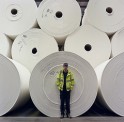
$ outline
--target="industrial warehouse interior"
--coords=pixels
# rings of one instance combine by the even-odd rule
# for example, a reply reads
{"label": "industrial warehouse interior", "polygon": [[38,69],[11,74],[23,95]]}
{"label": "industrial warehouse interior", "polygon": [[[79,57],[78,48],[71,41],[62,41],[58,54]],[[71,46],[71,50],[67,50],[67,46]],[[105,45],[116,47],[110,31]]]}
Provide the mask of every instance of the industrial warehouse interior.
{"label": "industrial warehouse interior", "polygon": [[0,0],[0,122],[72,122],[124,122],[124,0]]}

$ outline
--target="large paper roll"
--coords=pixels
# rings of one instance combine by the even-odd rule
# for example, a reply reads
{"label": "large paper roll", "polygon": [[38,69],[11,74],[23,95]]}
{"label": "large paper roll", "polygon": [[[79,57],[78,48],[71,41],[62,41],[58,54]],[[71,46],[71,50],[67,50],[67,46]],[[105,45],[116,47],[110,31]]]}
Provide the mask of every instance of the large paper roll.
{"label": "large paper roll", "polygon": [[14,110],[15,109],[22,106],[23,105],[28,101],[30,97],[29,96],[29,85],[30,73],[25,67],[18,63],[14,61],[7,58],[0,54],[0,116],[1,116],[5,114],[10,111]]}
{"label": "large paper roll", "polygon": [[124,1],[122,0],[108,0],[110,1],[106,0],[90,0],[88,4],[87,9],[85,13],[86,14],[84,19],[83,20],[83,21],[87,21],[88,23],[105,32],[109,34],[112,34],[124,27],[124,15],[123,13],[124,9],[123,5],[124,7]]}
{"label": "large paper roll", "polygon": [[6,34],[12,38],[15,38],[17,35],[22,33],[37,25],[36,22],[37,10],[37,6],[34,0],[1,0],[0,3],[0,31]]}
{"label": "large paper roll", "polygon": [[75,32],[69,36],[67,38],[65,42],[65,46],[64,50],[67,51],[75,53],[80,56],[87,60],[93,67],[95,67],[105,61],[109,59],[111,52],[111,46],[110,41],[106,34],[96,29],[89,25],[84,25],[86,26],[81,27]]}
{"label": "large paper roll", "polygon": [[98,97],[100,102],[106,107],[110,110],[117,114],[121,116],[124,116],[124,93],[124,87],[123,89],[124,83],[124,53],[121,54],[115,57],[109,61],[107,61],[99,66],[95,69],[96,71],[99,83],[99,92]]}
{"label": "large paper roll", "polygon": [[60,70],[61,69],[64,62],[68,62],[69,64],[69,68],[72,72],[74,74],[75,82],[75,86],[72,92],[71,93],[71,116],[74,117],[78,116],[84,113],[91,107],[95,100],[97,93],[97,80],[96,75],[94,70],[88,62],[77,55],[69,52],[65,52],[61,51],[50,55],[38,63],[32,72],[29,88],[31,97],[35,105],[38,109],[40,111],[46,115],[52,117],[59,117],[60,115],[60,104],[59,91],[56,86],[55,81],[56,83],[56,76],[57,74]]}
{"label": "large paper roll", "polygon": [[110,56],[114,57],[118,55],[119,54],[124,52],[124,29],[121,30],[117,32],[116,33],[112,38],[111,40],[112,50],[112,55]]}
{"label": "large paper roll", "polygon": [[12,44],[12,40],[11,40],[4,34],[0,33],[0,54],[1,54],[7,57],[11,58],[11,50]]}
{"label": "large paper roll", "polygon": [[37,18],[39,25],[43,31],[44,31],[50,35],[55,37],[60,45],[61,44],[62,44],[67,36],[68,35],[74,31],[79,27],[81,19],[81,10],[79,5],[77,1],[75,0],[46,0],[40,3],[38,10],[38,16]]}
{"label": "large paper roll", "polygon": [[44,33],[42,30],[38,29],[32,29],[18,36],[15,40],[12,46],[12,58],[17,61],[24,65],[26,67],[31,71],[32,71],[32,70],[38,62],[50,54],[58,51],[58,46],[56,40],[52,37]]}

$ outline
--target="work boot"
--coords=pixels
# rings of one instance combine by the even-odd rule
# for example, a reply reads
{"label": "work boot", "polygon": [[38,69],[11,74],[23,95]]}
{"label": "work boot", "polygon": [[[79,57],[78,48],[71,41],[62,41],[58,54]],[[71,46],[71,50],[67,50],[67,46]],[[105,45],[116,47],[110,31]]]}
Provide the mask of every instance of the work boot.
{"label": "work boot", "polygon": [[70,119],[72,118],[69,113],[68,115],[67,113],[67,118],[71,118]]}
{"label": "work boot", "polygon": [[64,118],[64,114],[61,114],[60,120],[61,119],[63,119]]}

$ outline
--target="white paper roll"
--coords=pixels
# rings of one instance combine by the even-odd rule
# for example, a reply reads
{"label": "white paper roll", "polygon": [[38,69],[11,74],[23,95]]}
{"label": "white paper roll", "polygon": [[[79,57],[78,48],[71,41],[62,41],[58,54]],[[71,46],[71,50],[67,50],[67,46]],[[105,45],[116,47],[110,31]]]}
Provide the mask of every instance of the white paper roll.
{"label": "white paper roll", "polygon": [[124,87],[123,89],[124,83],[124,53],[121,54],[115,57],[109,61],[106,62],[99,66],[95,69],[96,71],[99,83],[99,92],[98,97],[100,102],[106,107],[115,113],[121,116],[124,116]]}
{"label": "white paper roll", "polygon": [[34,0],[1,0],[0,3],[0,31],[6,34],[12,38],[15,38],[17,35],[22,33],[37,25],[36,22],[37,10],[37,6]]}
{"label": "white paper roll", "polygon": [[1,54],[7,57],[11,58],[11,50],[12,44],[12,40],[11,40],[4,34],[0,33],[0,54]]}
{"label": "white paper roll", "polygon": [[121,30],[117,32],[116,33],[112,38],[111,40],[112,50],[112,57],[114,57],[118,55],[119,54],[124,52],[124,29]]}
{"label": "white paper roll", "polygon": [[68,35],[74,31],[79,27],[81,19],[81,10],[79,5],[77,1],[75,0],[46,0],[40,3],[38,10],[38,18],[37,16],[38,23],[42,30],[49,34],[49,35],[54,36],[57,40],[59,44],[64,43],[65,39],[67,36]]}
{"label": "white paper roll", "polygon": [[32,71],[36,64],[41,60],[50,54],[58,51],[58,46],[55,39],[52,37],[46,34],[40,29],[32,29],[18,36],[15,40],[12,46],[12,58],[17,61],[24,65],[26,67],[31,71]]}
{"label": "white paper roll", "polygon": [[14,61],[7,58],[0,54],[0,116],[1,116],[9,112],[10,111],[22,106],[23,105],[29,100],[29,85],[30,73],[25,67],[18,63]]}
{"label": "white paper roll", "polygon": [[30,92],[31,97],[35,105],[38,109],[40,111],[48,116],[53,117],[59,117],[60,115],[60,102],[59,91],[55,83],[56,81],[56,76],[62,67],[62,64],[66,62],[70,63],[69,64],[69,68],[72,72],[74,74],[75,82],[75,86],[72,92],[71,93],[71,116],[74,117],[78,116],[84,113],[91,107],[95,100],[97,93],[97,80],[96,75],[94,70],[88,62],[77,55],[69,52],[65,52],[61,51],[50,55],[37,64],[32,73],[29,86]]}
{"label": "white paper roll", "polygon": [[67,37],[66,41],[65,42],[65,46],[64,50],[67,51],[75,53],[80,56],[87,60],[93,67],[95,67],[105,61],[109,59],[111,52],[111,46],[110,41],[106,34],[96,29],[89,25],[84,25],[86,26],[81,27],[74,33]]}
{"label": "white paper roll", "polygon": [[86,21],[90,24],[105,32],[109,34],[112,34],[119,30],[123,27],[124,27],[124,13],[123,15],[124,7],[124,0],[108,0],[110,1],[106,0],[90,0],[88,4],[86,14],[86,18],[82,20],[84,21]]}

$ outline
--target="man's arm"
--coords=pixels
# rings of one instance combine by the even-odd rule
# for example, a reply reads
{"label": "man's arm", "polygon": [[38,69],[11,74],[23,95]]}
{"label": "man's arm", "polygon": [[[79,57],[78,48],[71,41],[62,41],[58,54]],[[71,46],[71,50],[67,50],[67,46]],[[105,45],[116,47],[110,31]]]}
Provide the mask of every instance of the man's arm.
{"label": "man's arm", "polygon": [[71,74],[71,90],[73,90],[75,83],[74,77],[72,72]]}
{"label": "man's arm", "polygon": [[57,74],[56,85],[59,86],[60,84],[60,76],[59,78],[60,74],[60,73]]}

